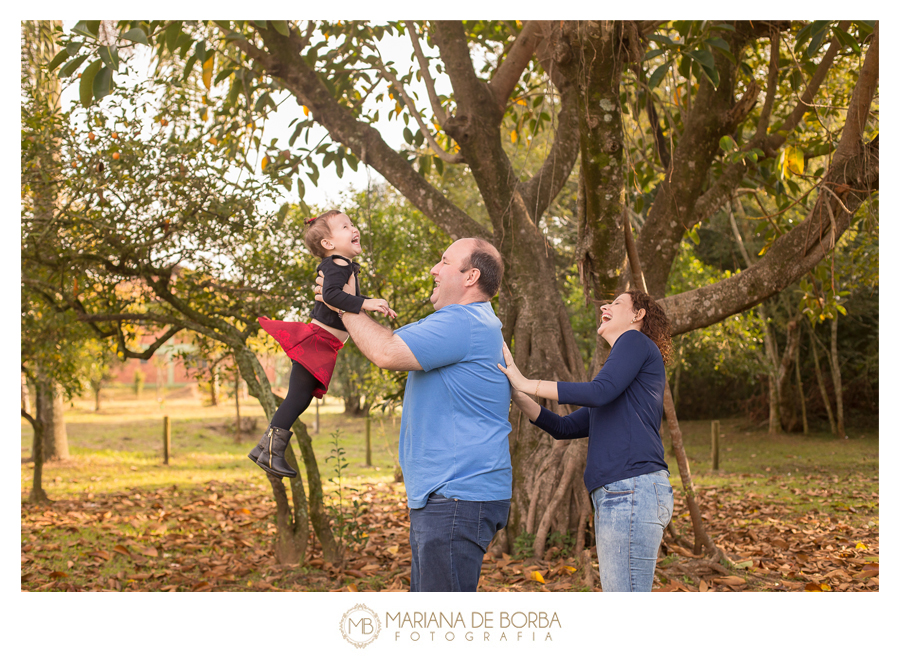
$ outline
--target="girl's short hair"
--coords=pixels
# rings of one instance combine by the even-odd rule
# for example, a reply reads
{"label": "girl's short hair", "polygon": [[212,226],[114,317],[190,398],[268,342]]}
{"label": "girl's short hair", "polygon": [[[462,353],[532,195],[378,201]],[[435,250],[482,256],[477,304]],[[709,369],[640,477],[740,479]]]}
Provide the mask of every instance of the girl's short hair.
{"label": "girl's short hair", "polygon": [[340,210],[336,209],[332,209],[318,216],[305,221],[307,227],[304,240],[308,248],[313,255],[321,259],[326,257],[327,253],[324,249],[321,244],[322,239],[331,237],[332,233],[329,221],[331,218],[344,213]]}

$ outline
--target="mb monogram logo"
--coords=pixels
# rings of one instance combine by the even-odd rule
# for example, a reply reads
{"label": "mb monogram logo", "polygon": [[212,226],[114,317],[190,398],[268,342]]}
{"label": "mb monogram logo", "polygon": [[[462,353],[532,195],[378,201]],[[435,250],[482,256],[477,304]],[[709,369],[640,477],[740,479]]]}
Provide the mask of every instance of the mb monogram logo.
{"label": "mb monogram logo", "polygon": [[381,621],[376,613],[363,604],[357,604],[343,615],[340,624],[340,628],[344,639],[358,648],[365,647],[376,639],[381,629]]}

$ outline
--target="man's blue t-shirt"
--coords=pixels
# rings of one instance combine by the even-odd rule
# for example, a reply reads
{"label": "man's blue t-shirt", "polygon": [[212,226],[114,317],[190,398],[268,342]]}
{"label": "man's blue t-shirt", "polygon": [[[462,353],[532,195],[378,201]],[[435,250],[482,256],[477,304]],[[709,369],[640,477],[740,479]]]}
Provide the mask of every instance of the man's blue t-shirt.
{"label": "man's blue t-shirt", "polygon": [[505,500],[511,498],[512,473],[508,439],[511,428],[509,421],[510,387],[507,377],[496,366],[503,362],[501,324],[488,301],[461,305],[448,305],[416,323],[407,325],[395,331],[413,353],[424,370],[410,371],[405,390],[400,431],[399,456],[410,509],[423,508],[432,491],[451,498],[473,501]]}

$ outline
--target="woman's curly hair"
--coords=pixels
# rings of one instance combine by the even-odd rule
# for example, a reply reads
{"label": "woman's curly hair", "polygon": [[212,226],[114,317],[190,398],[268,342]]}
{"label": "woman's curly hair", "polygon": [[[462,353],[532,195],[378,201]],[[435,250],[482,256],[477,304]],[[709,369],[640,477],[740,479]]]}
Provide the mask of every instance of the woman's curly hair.
{"label": "woman's curly hair", "polygon": [[665,364],[669,365],[673,359],[673,351],[669,321],[661,306],[649,295],[637,289],[625,291],[631,298],[633,307],[636,312],[641,309],[645,310],[641,331],[655,343],[659,349]]}

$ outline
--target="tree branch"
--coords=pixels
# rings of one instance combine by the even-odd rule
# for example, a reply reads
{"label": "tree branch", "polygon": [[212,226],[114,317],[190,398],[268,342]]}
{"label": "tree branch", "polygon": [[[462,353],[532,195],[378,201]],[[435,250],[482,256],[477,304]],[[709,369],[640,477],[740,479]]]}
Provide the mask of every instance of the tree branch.
{"label": "tree branch", "polygon": [[576,96],[574,85],[565,85],[561,91],[561,103],[556,134],[550,152],[538,172],[528,181],[521,186],[521,194],[533,218],[539,218],[562,189],[569,177],[579,154],[579,141],[578,100]]}
{"label": "tree branch", "polygon": [[542,36],[538,22],[532,20],[525,23],[522,30],[516,39],[509,53],[495,73],[488,85],[500,108],[505,109],[506,103],[516,86],[520,77],[534,54]]}
{"label": "tree branch", "polygon": [[862,137],[871,105],[877,90],[879,75],[879,29],[880,23],[876,23],[870,45],[867,51],[866,58],[851,99],[840,141],[834,155],[836,161],[846,159],[859,152],[862,148]]}
{"label": "tree branch", "polygon": [[413,21],[404,21],[408,33],[419,65],[423,80],[425,84],[435,118],[442,127],[446,121],[447,116],[441,104],[435,89],[434,82],[431,76],[428,64],[421,47]]}
{"label": "tree branch", "polygon": [[766,96],[757,125],[757,130],[753,140],[760,140],[764,138],[767,132],[772,108],[773,108],[778,84],[778,66],[780,46],[780,30],[771,27],[770,52],[770,59],[766,92]]}
{"label": "tree branch", "polygon": [[379,67],[382,73],[390,82],[404,100],[407,108],[419,126],[421,131],[429,145],[442,160],[451,164],[459,164],[465,161],[460,153],[452,154],[446,152],[443,148],[438,145],[414,104],[407,94],[404,87],[400,82],[380,60]]}
{"label": "tree branch", "polygon": [[847,160],[834,162],[821,185],[830,184],[845,188],[843,204],[835,204],[837,211],[831,207],[832,199],[828,194],[820,194],[815,206],[805,219],[790,231],[775,240],[760,260],[738,274],[718,283],[669,297],[661,301],[671,324],[673,335],[711,325],[757,304],[777,293],[814,267],[829,253],[830,248],[848,228],[854,214],[873,191],[878,189],[879,155],[878,141],[874,140],[862,148],[861,152]]}
{"label": "tree branch", "polygon": [[372,126],[359,121],[329,93],[315,71],[306,64],[296,47],[295,41],[284,37],[273,29],[259,30],[270,56],[264,65],[268,74],[276,78],[299,100],[311,110],[316,121],[327,130],[332,139],[344,145],[365,164],[373,167],[394,187],[437,225],[453,238],[470,237],[490,238],[490,233],[451,202],[412,168],[406,158],[392,149]]}

